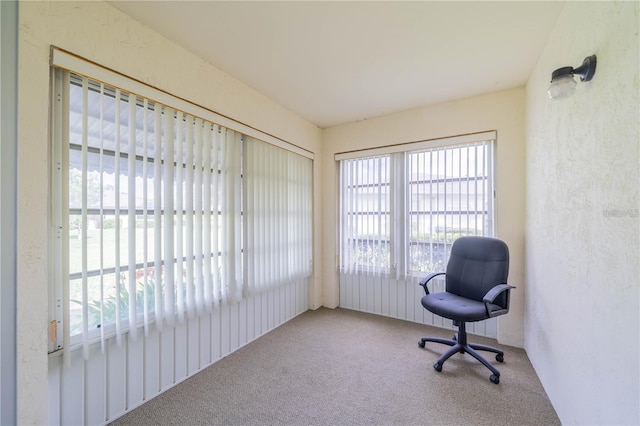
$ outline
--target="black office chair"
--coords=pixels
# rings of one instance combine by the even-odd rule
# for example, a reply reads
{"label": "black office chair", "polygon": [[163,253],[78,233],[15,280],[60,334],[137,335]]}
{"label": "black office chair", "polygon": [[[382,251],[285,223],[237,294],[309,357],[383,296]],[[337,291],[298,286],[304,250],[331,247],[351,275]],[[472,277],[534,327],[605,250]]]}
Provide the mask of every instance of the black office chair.
{"label": "black office chair", "polygon": [[[440,372],[445,361],[456,353],[468,353],[487,367],[493,373],[489,378],[495,385],[499,383],[500,372],[475,350],[489,351],[495,353],[497,362],[504,362],[504,353],[496,348],[467,342],[466,323],[480,321],[506,314],[509,309],[510,290],[515,287],[507,284],[509,264],[509,254],[507,245],[502,241],[494,238],[473,236],[457,238],[452,245],[450,258],[447,265],[446,272],[432,273],[418,283],[424,288],[426,294],[421,300],[423,307],[438,315],[452,320],[459,330],[452,340],[430,337],[420,339],[419,346],[424,349],[426,341],[449,345],[451,348],[441,355],[433,366],[436,371]],[[445,274],[445,292],[429,293],[427,285],[432,278]]]}

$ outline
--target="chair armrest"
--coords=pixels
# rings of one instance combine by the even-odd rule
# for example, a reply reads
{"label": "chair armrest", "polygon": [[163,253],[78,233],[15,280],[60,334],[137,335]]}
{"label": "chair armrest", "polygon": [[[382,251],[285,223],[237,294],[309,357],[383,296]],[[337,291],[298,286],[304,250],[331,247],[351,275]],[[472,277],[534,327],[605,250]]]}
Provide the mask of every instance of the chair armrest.
{"label": "chair armrest", "polygon": [[485,304],[486,310],[489,317],[493,317],[505,314],[509,311],[509,293],[507,293],[506,306],[501,306],[493,304],[496,298],[505,292],[508,292],[512,289],[517,287],[506,284],[500,284],[495,286],[484,295],[483,301]]}
{"label": "chair armrest", "polygon": [[498,296],[504,292],[511,289],[516,287],[506,284],[499,284],[494,287],[486,293],[483,299],[484,304],[485,303],[493,303]]}
{"label": "chair armrest", "polygon": [[427,285],[430,280],[437,276],[444,275],[445,275],[445,272],[439,272],[435,273],[431,273],[426,276],[421,280],[420,279],[419,285],[422,286],[426,294],[428,295],[429,293]]}

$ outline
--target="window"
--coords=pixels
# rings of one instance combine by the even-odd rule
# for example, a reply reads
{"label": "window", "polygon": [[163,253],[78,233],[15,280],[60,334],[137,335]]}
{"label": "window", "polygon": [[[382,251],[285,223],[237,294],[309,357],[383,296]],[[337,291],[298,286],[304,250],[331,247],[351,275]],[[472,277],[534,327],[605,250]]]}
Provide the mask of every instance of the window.
{"label": "window", "polygon": [[341,266],[351,271],[358,270],[367,272],[374,271],[389,271],[391,264],[391,179],[390,174],[391,156],[379,156],[375,157],[341,161],[340,175],[341,199]]}
{"label": "window", "polygon": [[448,248],[457,237],[468,235],[493,235],[493,201],[491,159],[491,144],[486,142],[447,147],[407,153],[407,167],[408,197],[407,210],[409,228],[408,237],[408,271],[413,272],[438,271],[444,270],[448,259]]}
{"label": "window", "polygon": [[[408,144],[405,151],[384,153],[360,158],[353,153],[336,156],[340,163],[340,267],[343,272],[389,274],[393,276],[416,275],[423,272],[444,270],[451,245],[456,238],[465,235],[493,235],[493,180],[492,151],[494,135],[481,134],[463,138],[423,143]],[[378,154],[378,150],[372,150],[372,154]]]}
{"label": "window", "polygon": [[54,300],[51,315],[62,330],[63,339],[53,343],[52,351],[82,343],[87,357],[88,343],[115,335],[119,342],[125,331],[135,338],[138,327],[163,327],[216,308],[221,303],[235,303],[248,292],[256,292],[311,275],[311,217],[312,163],[310,159],[190,113],[82,75],[54,68],[53,148],[56,167],[53,172],[54,192],[52,213]]}
{"label": "window", "polygon": [[[165,315],[170,323],[176,310],[180,318],[215,302],[236,299],[241,295],[237,282],[241,277],[240,251],[240,204],[241,154],[240,148],[242,135],[192,116],[74,74],[68,74],[69,82],[63,99],[68,101],[69,137],[65,172],[69,173],[62,183],[62,192],[68,195],[68,263],[70,332],[72,336],[113,324],[119,332],[124,321],[137,322],[138,312],[147,317],[152,312],[159,320]],[[128,297],[135,294],[135,304]],[[163,299],[153,296],[163,294]]]}

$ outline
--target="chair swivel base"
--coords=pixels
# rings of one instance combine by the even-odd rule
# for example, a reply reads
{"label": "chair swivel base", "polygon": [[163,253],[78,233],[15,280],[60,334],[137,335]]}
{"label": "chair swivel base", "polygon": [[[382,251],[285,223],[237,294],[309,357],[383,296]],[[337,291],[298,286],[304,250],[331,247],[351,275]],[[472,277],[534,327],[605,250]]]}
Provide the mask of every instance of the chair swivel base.
{"label": "chair swivel base", "polygon": [[452,347],[441,355],[433,366],[436,371],[441,372],[444,362],[456,353],[468,353],[479,361],[493,373],[490,377],[490,381],[495,384],[499,384],[500,372],[476,351],[479,350],[491,352],[496,354],[496,361],[500,362],[504,362],[504,353],[496,348],[484,345],[468,343],[467,338],[465,323],[461,322],[459,326],[459,330],[456,334],[453,339],[445,339],[433,337],[424,337],[418,342],[419,347],[424,348],[426,341],[444,344]]}

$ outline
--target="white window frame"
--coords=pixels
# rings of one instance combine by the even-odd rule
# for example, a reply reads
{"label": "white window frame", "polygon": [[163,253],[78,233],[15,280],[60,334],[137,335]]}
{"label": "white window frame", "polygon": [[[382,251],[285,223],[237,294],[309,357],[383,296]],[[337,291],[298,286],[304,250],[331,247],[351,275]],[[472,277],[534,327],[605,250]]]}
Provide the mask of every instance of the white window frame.
{"label": "white window frame", "polygon": [[[459,136],[415,142],[336,154],[334,159],[342,164],[350,160],[361,161],[377,157],[388,157],[390,162],[390,216],[391,228],[389,233],[390,257],[388,267],[374,267],[357,264],[345,257],[346,248],[344,238],[345,230],[342,216],[345,204],[349,203],[349,195],[344,193],[344,171],[340,172],[339,238],[340,256],[339,269],[344,272],[359,274],[371,274],[394,278],[418,277],[427,272],[410,268],[409,259],[411,238],[410,234],[410,197],[409,156],[426,150],[453,149],[487,143],[488,149],[486,179],[486,217],[483,227],[482,235],[495,236],[495,187],[494,183],[495,167],[495,146],[498,132],[488,131]],[[447,241],[445,232],[445,266],[452,241]],[[441,182],[445,184],[463,180],[458,178],[445,179]]]}

